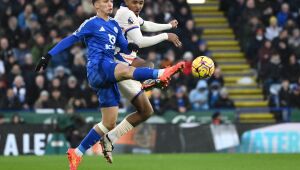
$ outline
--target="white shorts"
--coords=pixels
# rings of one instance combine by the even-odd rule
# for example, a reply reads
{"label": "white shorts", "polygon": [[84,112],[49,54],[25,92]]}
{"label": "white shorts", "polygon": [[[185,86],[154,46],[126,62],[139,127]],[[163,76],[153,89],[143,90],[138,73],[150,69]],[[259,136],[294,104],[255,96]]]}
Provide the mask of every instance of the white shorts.
{"label": "white shorts", "polygon": [[[123,97],[124,97],[128,100],[132,102],[132,100],[133,100],[144,91],[141,88],[142,86],[140,82],[135,80],[124,80],[119,82],[118,81],[118,86],[121,93]],[[120,61],[116,59],[117,64],[118,63],[121,63],[127,65],[131,64],[135,57],[137,56],[130,56],[120,53],[120,54],[126,62]]]}
{"label": "white shorts", "polygon": [[134,100],[134,99],[140,95],[143,91],[141,88],[142,85],[141,84],[139,81],[131,80],[124,80],[119,82],[118,81],[118,85],[120,92],[121,92],[123,97],[124,97],[130,101]]}

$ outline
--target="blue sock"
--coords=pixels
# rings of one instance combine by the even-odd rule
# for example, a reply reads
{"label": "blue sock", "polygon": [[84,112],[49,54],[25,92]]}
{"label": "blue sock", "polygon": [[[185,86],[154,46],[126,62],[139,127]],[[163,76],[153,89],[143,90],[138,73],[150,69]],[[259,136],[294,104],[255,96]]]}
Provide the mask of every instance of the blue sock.
{"label": "blue sock", "polygon": [[154,69],[143,67],[139,68],[136,68],[133,74],[133,77],[135,80],[142,81],[150,79],[157,79],[158,77],[158,70],[156,69]]}
{"label": "blue sock", "polygon": [[81,142],[79,146],[78,147],[79,150],[83,153],[91,147],[97,142],[100,140],[101,136],[92,128],[89,132]]}

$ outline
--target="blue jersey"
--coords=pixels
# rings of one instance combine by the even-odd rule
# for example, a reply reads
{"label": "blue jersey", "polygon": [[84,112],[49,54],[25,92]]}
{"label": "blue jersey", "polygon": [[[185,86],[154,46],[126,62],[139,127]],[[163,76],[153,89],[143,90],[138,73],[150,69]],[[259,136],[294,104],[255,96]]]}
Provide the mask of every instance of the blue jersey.
{"label": "blue jersey", "polygon": [[117,63],[114,62],[114,55],[116,47],[119,47],[122,53],[128,54],[131,52],[127,49],[128,47],[128,43],[124,36],[120,27],[117,22],[110,18],[107,22],[105,20],[96,16],[87,20],[71,35],[65,38],[61,41],[52,49],[48,53],[52,56],[54,56],[72,45],[76,42],[80,41],[84,41],[88,49],[87,66],[87,75],[88,81],[91,87],[96,91],[99,98],[99,102],[101,107],[106,107],[117,106],[120,100],[120,96],[114,73]]}
{"label": "blue jersey", "polygon": [[103,19],[96,16],[86,20],[83,24],[82,22],[81,26],[78,28],[79,29],[72,34],[84,41],[87,46],[88,50],[88,61],[93,61],[98,60],[104,57],[108,57],[112,59],[114,58],[114,54],[115,52],[116,46],[120,48],[123,52],[128,53],[127,47],[128,43],[124,36],[120,27],[114,19],[110,18],[107,22]]}

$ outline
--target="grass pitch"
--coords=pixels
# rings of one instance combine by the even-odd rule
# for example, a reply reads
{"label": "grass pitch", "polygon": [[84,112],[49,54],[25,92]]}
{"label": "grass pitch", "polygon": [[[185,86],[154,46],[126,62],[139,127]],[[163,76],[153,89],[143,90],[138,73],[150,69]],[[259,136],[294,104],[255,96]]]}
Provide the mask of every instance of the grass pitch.
{"label": "grass pitch", "polygon": [[[111,165],[107,164],[101,156],[85,156],[83,161],[78,170],[298,170],[300,167],[300,154],[153,154],[149,155],[114,155],[114,163]],[[0,169],[3,170],[68,170],[67,160],[66,156],[30,156],[8,157],[1,156],[0,159]]]}

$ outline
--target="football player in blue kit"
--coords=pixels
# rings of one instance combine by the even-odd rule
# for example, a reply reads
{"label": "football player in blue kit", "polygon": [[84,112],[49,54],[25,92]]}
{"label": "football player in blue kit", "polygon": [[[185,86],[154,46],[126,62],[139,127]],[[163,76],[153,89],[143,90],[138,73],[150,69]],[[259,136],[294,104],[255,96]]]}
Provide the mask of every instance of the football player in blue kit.
{"label": "football player in blue kit", "polygon": [[128,54],[139,48],[134,44],[129,44],[125,38],[120,27],[115,20],[108,16],[113,12],[113,0],[92,0],[97,15],[87,20],[71,35],[65,38],[61,41],[44,56],[40,60],[36,67],[36,71],[45,70],[52,56],[56,55],[72,45],[76,42],[83,41],[86,45],[88,49],[87,64],[87,77],[89,84],[97,94],[98,97],[102,115],[102,121],[92,128],[77,148],[69,148],[67,152],[69,161],[70,170],[76,170],[82,160],[82,156],[85,152],[88,149],[101,139],[108,131],[114,128],[118,113],[118,107],[120,99],[120,95],[117,83],[118,82],[123,80],[132,79],[139,81],[144,81],[150,79],[158,79],[162,82],[167,84],[171,77],[185,66],[185,62],[180,62],[173,66],[165,69],[154,69],[143,67],[137,68],[120,63],[116,63],[114,60],[115,47],[119,47],[122,53]]}

